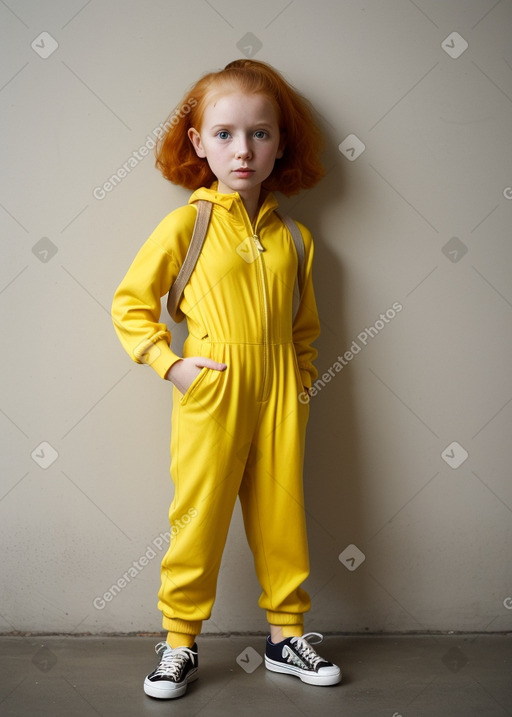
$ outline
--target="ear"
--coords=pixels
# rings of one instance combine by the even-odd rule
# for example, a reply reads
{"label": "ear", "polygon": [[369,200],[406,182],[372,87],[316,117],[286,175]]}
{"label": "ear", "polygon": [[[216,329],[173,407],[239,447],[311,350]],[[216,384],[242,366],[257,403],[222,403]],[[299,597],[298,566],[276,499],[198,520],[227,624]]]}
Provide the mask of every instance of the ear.
{"label": "ear", "polygon": [[200,136],[199,132],[194,128],[190,128],[187,133],[190,140],[198,157],[202,158],[206,158],[206,153],[203,147]]}
{"label": "ear", "polygon": [[286,144],[286,132],[281,130],[280,135],[280,140],[278,150],[276,154],[276,159],[281,159],[283,156],[285,150]]}

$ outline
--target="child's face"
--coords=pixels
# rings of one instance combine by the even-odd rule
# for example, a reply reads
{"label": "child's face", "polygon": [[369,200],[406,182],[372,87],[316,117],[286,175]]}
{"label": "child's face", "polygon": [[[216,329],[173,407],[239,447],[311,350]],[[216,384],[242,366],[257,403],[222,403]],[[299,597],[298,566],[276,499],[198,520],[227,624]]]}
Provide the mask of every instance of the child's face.
{"label": "child's face", "polygon": [[200,130],[193,128],[189,130],[189,137],[199,157],[207,158],[210,168],[218,180],[218,191],[222,193],[239,192],[243,199],[260,192],[261,183],[271,174],[276,158],[282,157],[285,143],[281,142],[277,114],[273,104],[264,94],[247,94],[237,91],[228,94],[221,96],[207,104]]}

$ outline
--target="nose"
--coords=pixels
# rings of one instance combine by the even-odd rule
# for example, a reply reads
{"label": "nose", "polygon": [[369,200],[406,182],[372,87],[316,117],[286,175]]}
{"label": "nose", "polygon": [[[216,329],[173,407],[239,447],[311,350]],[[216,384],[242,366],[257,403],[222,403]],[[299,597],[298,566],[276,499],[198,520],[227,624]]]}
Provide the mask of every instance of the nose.
{"label": "nose", "polygon": [[247,159],[251,156],[251,151],[247,139],[244,137],[239,137],[237,143],[235,155],[237,159]]}

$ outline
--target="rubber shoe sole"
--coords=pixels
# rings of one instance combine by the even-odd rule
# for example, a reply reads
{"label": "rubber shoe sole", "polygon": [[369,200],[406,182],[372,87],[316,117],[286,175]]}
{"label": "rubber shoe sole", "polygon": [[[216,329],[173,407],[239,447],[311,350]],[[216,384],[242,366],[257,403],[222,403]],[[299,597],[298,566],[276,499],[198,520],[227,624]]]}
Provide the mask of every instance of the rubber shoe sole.
{"label": "rubber shoe sole", "polygon": [[269,670],[273,672],[293,675],[299,677],[301,681],[308,684],[320,686],[328,686],[337,684],[341,681],[342,677],[340,669],[334,666],[320,669],[330,672],[321,674],[300,668],[294,665],[284,665],[283,663],[277,662],[265,656],[265,667]]}
{"label": "rubber shoe sole", "polygon": [[191,669],[182,683],[177,684],[167,680],[161,680],[154,682],[150,681],[146,676],[144,683],[144,690],[145,694],[151,697],[159,699],[173,699],[183,696],[187,690],[188,684],[194,681],[198,678],[198,668]]}

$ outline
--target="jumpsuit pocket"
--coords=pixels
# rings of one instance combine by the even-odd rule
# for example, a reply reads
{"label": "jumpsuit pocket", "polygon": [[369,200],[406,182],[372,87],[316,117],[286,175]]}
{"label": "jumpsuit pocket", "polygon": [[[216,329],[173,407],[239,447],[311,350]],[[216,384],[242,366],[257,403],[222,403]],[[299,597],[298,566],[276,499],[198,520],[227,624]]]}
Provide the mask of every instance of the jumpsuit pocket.
{"label": "jumpsuit pocket", "polygon": [[192,395],[203,380],[210,369],[207,367],[202,367],[199,374],[195,377],[190,385],[180,399],[180,404],[183,405],[187,402],[191,395]]}

